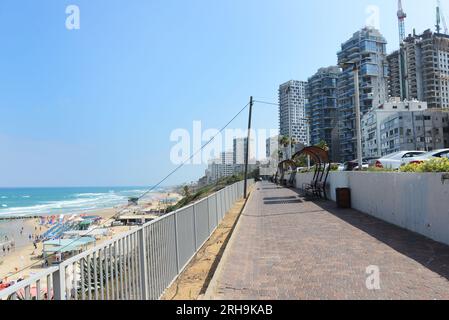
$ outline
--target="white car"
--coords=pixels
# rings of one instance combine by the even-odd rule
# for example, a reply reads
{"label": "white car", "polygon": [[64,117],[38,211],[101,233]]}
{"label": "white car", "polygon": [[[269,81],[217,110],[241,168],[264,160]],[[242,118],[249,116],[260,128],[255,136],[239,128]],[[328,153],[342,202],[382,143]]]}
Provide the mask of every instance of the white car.
{"label": "white car", "polygon": [[383,157],[377,160],[374,167],[386,169],[391,169],[395,170],[400,168],[403,163],[404,160],[425,154],[425,151],[401,151]]}
{"label": "white car", "polygon": [[403,160],[401,164],[406,165],[410,163],[421,163],[429,160],[433,158],[448,158],[449,160],[449,149],[439,149],[441,150],[436,150],[417,156],[404,159]]}
{"label": "white car", "polygon": [[[369,164],[365,163],[363,163],[362,166],[362,171],[365,171],[369,169]],[[357,167],[354,167],[353,171],[359,171],[359,165],[355,166]]]}

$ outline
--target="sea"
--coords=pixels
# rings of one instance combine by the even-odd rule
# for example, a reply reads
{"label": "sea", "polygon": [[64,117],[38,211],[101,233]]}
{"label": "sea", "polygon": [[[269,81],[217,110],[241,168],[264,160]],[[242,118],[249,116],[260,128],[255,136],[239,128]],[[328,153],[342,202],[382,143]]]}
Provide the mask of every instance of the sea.
{"label": "sea", "polygon": [[[40,216],[81,213],[118,206],[126,204],[130,197],[136,197],[141,195],[148,189],[141,187],[79,187],[77,188],[71,187],[69,188],[0,188],[0,218],[13,217]],[[158,188],[152,192],[164,192],[166,188]]]}

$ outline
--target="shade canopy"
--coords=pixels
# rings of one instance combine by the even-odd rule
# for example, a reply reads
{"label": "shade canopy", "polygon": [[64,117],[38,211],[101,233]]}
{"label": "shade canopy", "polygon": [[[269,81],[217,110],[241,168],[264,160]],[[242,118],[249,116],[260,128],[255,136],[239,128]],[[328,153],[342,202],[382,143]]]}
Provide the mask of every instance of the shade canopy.
{"label": "shade canopy", "polygon": [[292,159],[295,159],[302,155],[309,155],[315,162],[320,163],[328,163],[329,161],[329,157],[328,152],[324,149],[316,146],[312,146],[310,147],[306,147],[299,151],[293,155]]}
{"label": "shade canopy", "polygon": [[90,237],[83,237],[75,240],[73,239],[63,239],[53,240],[47,241],[43,243],[44,247],[44,252],[48,253],[52,253],[57,252],[59,253],[75,251],[89,244],[94,243],[97,239]]}

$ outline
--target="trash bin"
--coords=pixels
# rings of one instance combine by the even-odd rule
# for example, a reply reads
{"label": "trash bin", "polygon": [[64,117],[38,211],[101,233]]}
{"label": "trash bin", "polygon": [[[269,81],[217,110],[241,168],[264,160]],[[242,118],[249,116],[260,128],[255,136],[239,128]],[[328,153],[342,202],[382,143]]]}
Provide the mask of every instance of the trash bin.
{"label": "trash bin", "polygon": [[349,188],[337,188],[336,191],[336,198],[337,206],[340,208],[351,208],[351,193]]}

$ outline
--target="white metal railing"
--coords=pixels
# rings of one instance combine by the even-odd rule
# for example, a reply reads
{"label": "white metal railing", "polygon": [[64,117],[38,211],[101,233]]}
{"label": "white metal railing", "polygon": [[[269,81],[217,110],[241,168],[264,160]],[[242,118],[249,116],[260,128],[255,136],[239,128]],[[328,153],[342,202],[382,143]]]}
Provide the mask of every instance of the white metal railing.
{"label": "white metal railing", "polygon": [[[225,188],[202,200],[157,219],[84,252],[65,261],[58,266],[49,268],[10,287],[0,291],[0,300],[10,299],[15,300],[157,300],[185,267],[210,236],[236,201],[243,197],[244,182],[242,181]],[[254,180],[249,180],[249,185],[253,184]]]}

